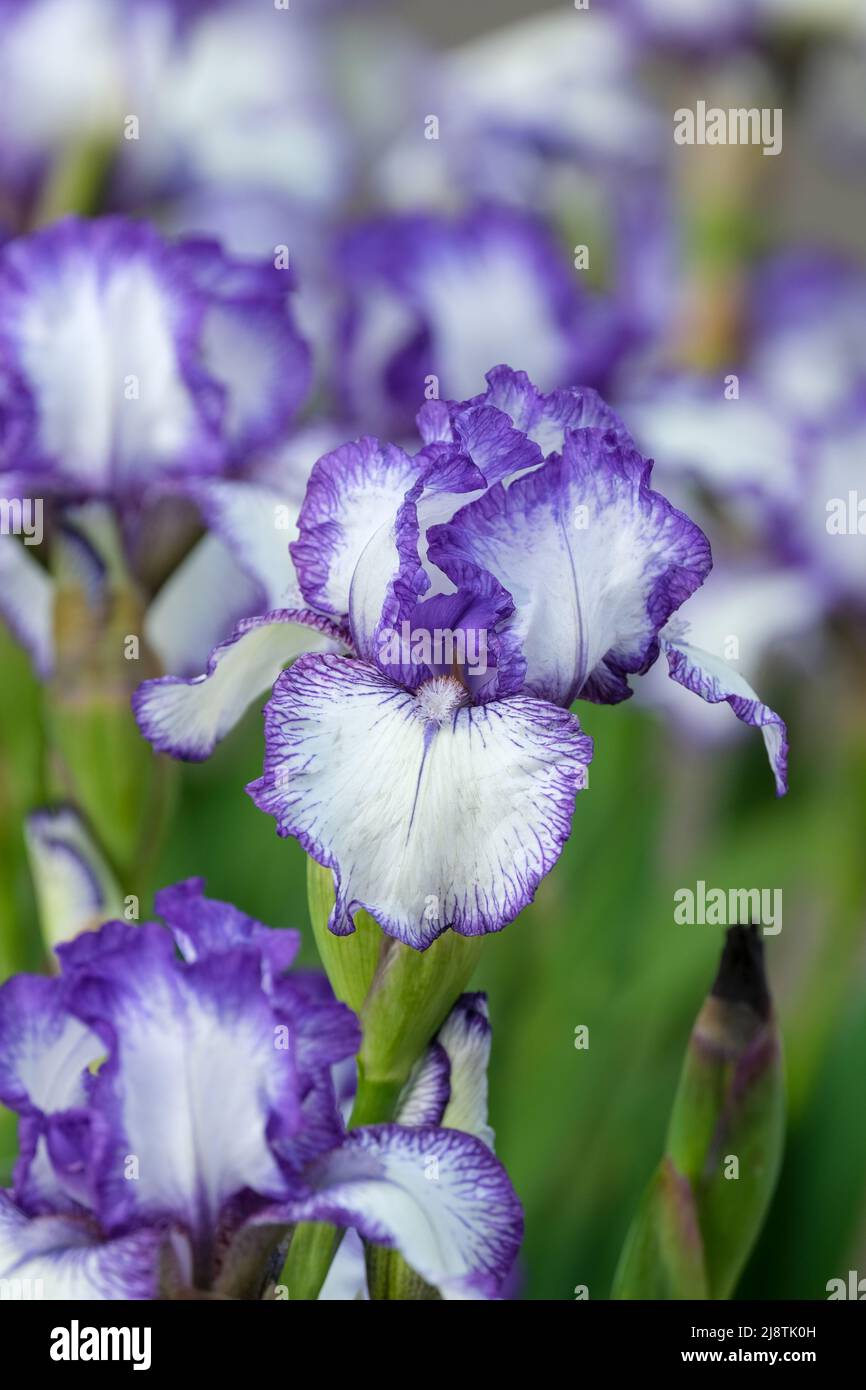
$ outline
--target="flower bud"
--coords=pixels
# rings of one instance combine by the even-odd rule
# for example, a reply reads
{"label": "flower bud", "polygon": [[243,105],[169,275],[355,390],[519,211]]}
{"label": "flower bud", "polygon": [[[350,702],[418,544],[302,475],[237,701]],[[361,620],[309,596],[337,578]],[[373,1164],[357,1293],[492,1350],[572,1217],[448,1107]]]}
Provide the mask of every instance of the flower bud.
{"label": "flower bud", "polygon": [[781,1044],[764,972],[763,951],[756,927],[735,926],[728,931],[717,977],[692,1030],[669,1126],[665,1154],[627,1238],[614,1283],[613,1298],[725,1298],[730,1297],[757,1238],[776,1183],[782,1155],[784,1130],[784,1090]]}

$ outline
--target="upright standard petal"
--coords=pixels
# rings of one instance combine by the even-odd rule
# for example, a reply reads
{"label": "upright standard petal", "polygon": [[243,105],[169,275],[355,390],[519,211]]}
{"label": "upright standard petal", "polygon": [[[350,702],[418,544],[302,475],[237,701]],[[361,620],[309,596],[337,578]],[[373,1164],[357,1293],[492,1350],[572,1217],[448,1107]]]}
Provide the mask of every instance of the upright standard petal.
{"label": "upright standard petal", "polygon": [[180,274],[175,252],[145,223],[115,217],[89,222],[71,218],[8,244],[0,254],[0,370],[8,393],[15,386],[12,422],[17,439],[11,466],[21,469],[53,468],[60,487],[90,496],[140,487],[160,472],[215,471],[223,458],[218,425],[223,408],[222,391],[198,359],[198,342],[206,301],[189,278]]}
{"label": "upright standard petal", "polygon": [[167,676],[143,682],[133,695],[133,711],[143,736],[158,750],[188,761],[200,761],[209,757],[220,740],[233,728],[256,697],[272,686],[282,668],[302,652],[339,650],[346,647],[347,637],[334,622],[310,612],[286,610],[242,620],[231,635],[212,651],[205,674],[191,678]]}
{"label": "upright standard petal", "polygon": [[297,1074],[290,1032],[281,1029],[262,984],[261,959],[244,948],[213,953],[188,966],[176,959],[171,935],[153,924],[120,930],[116,924],[61,951],[65,970],[71,970],[70,1006],[101,1035],[109,1055],[90,1085],[89,1107],[94,1133],[93,1165],[97,1216],[109,1235],[167,1220],[186,1232],[192,1248],[196,1279],[205,1288],[214,1271],[216,1233],[227,1204],[248,1188],[264,1197],[284,1198],[290,1190],[271,1146],[276,1137],[293,1134],[301,1122]]}
{"label": "upright standard petal", "polygon": [[515,428],[526,435],[540,450],[543,457],[563,450],[567,430],[595,428],[615,435],[621,446],[632,446],[631,436],[619,416],[593,388],[570,386],[545,393],[535,386],[525,371],[516,371],[503,363],[486,373],[487,389],[483,394],[452,409],[453,428],[458,428],[461,418],[474,407],[483,406],[491,407],[509,416]]}
{"label": "upright standard petal", "polygon": [[646,670],[658,656],[658,632],[673,612],[703,581],[711,566],[708,541],[698,527],[649,486],[651,466],[635,450],[622,446],[614,433],[590,427],[567,433],[564,452],[506,487],[500,483],[459,511],[449,524],[431,527],[428,554],[448,576],[470,563],[494,574],[513,597],[516,611],[513,621],[527,664],[525,688],[539,697],[567,705],[578,696],[612,703],[631,694],[625,676]]}
{"label": "upright standard petal", "polygon": [[329,924],[337,935],[353,931],[352,915],[361,907],[370,912],[390,934],[422,950],[449,927],[467,936],[501,929],[530,901],[539,882],[556,861],[569,832],[576,793],[585,783],[593,745],[570,712],[523,695],[470,707],[465,687],[451,677],[433,679],[411,694],[365,663],[327,655],[304,657],[282,676],[266,709],[266,753],[264,775],[248,789],[258,807],[275,817],[280,835],[294,835],[317,861],[335,870],[336,900]]}
{"label": "upright standard petal", "polygon": [[726,702],[743,723],[760,728],[775,780],[777,796],[784,795],[788,789],[787,774],[788,743],[786,726],[781,717],[764,703],[740,673],[723,660],[669,634],[662,637],[662,646],[666,654],[671,678],[710,703]]}
{"label": "upright standard petal", "polygon": [[368,436],[342,446],[324,456],[314,465],[298,520],[299,539],[292,544],[291,551],[305,601],[321,611],[340,616],[348,614],[350,586],[359,558],[370,540],[384,524],[391,522],[419,473],[419,463],[397,447]]}
{"label": "upright standard petal", "polygon": [[505,1170],[480,1139],[454,1130],[383,1125],[353,1130],[341,1145],[306,1174],[315,1193],[292,1209],[296,1219],[319,1220],[355,1227],[366,1239],[398,1249],[411,1267],[447,1299],[496,1299],[511,1269],[522,1239],[523,1221],[521,1206]]}

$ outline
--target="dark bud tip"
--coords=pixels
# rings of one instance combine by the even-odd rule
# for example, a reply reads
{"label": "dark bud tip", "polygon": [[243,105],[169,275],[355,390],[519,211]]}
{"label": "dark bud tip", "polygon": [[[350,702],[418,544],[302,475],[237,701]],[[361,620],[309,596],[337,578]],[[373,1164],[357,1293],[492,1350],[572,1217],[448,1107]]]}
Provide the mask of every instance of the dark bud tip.
{"label": "dark bud tip", "polygon": [[732,1003],[746,1003],[764,1020],[769,1018],[771,1011],[771,999],[765,971],[763,946],[756,924],[734,926],[728,929],[719,967],[711,992],[714,997]]}

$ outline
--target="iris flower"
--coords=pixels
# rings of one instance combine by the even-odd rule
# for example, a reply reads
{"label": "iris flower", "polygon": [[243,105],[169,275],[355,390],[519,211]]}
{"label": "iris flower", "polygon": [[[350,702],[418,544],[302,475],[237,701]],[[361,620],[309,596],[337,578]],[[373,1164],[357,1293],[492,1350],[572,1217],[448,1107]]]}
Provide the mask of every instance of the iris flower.
{"label": "iris flower", "polygon": [[[630,677],[645,673],[664,649],[673,680],[762,730],[780,794],[784,790],[787,746],[784,725],[733,669],[680,639],[669,621],[711,570],[710,546],[699,528],[650,486],[651,464],[637,452],[622,422],[591,389],[540,393],[524,374],[502,366],[489,373],[487,392],[462,404],[428,401],[418,416],[423,445],[415,456],[367,437],[319,459],[312,473],[291,554],[306,609],[273,612],[242,626],[212,656],[206,674],[192,681],[168,678],[145,683],[133,697],[140,728],[156,747],[186,758],[204,758],[260,690],[276,681],[265,715],[266,754],[263,776],[248,788],[255,802],[334,875],[336,898],[329,925],[337,935],[352,932],[354,912],[364,907],[392,937],[422,949],[449,927],[467,936],[498,930],[517,915],[554,864],[568,835],[576,793],[585,786],[593,746],[570,707],[576,699],[615,704],[631,695]],[[310,633],[335,649],[310,654]],[[484,644],[485,661],[467,660]]]}
{"label": "iris flower", "polygon": [[486,1081],[477,1075],[474,1031],[447,1024],[403,1099],[402,1122],[344,1130],[331,1070],[355,1054],[361,1037],[355,1015],[334,1000],[323,976],[288,971],[298,946],[298,933],[267,929],[228,904],[204,898],[201,880],[189,880],[157,894],[157,909],[169,926],[110,922],[59,947],[59,977],[17,976],[0,989],[0,1099],[19,1114],[20,1153],[11,1190],[0,1193],[0,1277],[28,1281],[49,1298],[134,1299],[215,1294],[255,1299],[272,1291],[290,1230],[299,1221],[324,1221],[353,1228],[366,1239],[399,1249],[414,1271],[448,1298],[495,1298],[513,1265],[523,1229],[520,1207],[505,1171],[490,1150],[486,1119]]}
{"label": "iris flower", "polygon": [[[0,492],[4,509],[0,549],[0,612],[31,653],[42,674],[52,668],[54,586],[32,543],[58,539],[74,547],[75,563],[93,600],[105,584],[106,555],[93,541],[92,516],[108,517],[120,538],[126,567],[145,589],[156,586],[194,534],[195,512],[182,527],[177,502],[186,497],[219,524],[222,488],[233,489],[252,458],[283,439],[309,383],[309,353],[287,306],[293,276],[271,264],[232,261],[213,241],[165,241],[148,223],[113,217],[89,221],[70,218],[7,244],[0,252]],[[218,592],[219,567],[212,564],[190,573],[186,591],[170,615],[189,641],[208,615],[250,603],[250,590],[239,591],[236,578]],[[178,647],[178,632],[165,624],[147,633],[172,656]]]}

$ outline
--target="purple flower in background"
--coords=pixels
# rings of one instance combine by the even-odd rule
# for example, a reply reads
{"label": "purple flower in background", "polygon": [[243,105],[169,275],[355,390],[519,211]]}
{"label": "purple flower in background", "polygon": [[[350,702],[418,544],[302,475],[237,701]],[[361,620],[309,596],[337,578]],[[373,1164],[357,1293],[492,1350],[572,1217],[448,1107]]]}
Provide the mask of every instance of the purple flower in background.
{"label": "purple flower in background", "polygon": [[824,252],[788,251],[759,267],[750,288],[742,354],[714,377],[686,373],[636,384],[622,402],[639,445],[657,458],[664,482],[684,497],[697,485],[714,498],[732,529],[751,537],[764,565],[797,572],[810,581],[826,610],[842,604],[862,608],[866,597],[866,538],[858,523],[858,503],[863,501],[863,452],[866,445],[866,276],[852,264]]}
{"label": "purple flower in background", "polygon": [[612,0],[611,10],[618,15],[634,37],[651,46],[692,57],[696,55],[716,55],[755,39],[759,32],[767,0],[729,0],[720,6],[712,0]]}
{"label": "purple flower in background", "polygon": [[[564,195],[585,191],[576,172],[600,176],[602,189],[623,175],[656,166],[664,148],[665,126],[642,95],[635,71],[640,50],[623,25],[592,9],[586,12],[550,13],[513,23],[442,54],[426,53],[407,65],[415,121],[401,120],[399,137],[387,151],[378,171],[379,185],[388,201],[399,207],[453,206],[455,196],[464,200],[482,197],[526,207],[550,206]],[[559,175],[567,169],[570,177],[560,182]]]}
{"label": "purple flower in background", "polygon": [[[549,232],[522,251],[512,233],[511,260],[521,253],[525,263],[506,270],[519,290],[517,322],[510,326],[502,294],[484,316],[501,331],[497,342],[488,345],[487,362],[518,359],[544,388],[580,380],[604,391],[611,353],[639,345],[669,325],[676,290],[678,233],[669,164],[673,147],[666,124],[640,89],[639,48],[622,25],[595,10],[551,13],[506,26],[443,54],[426,53],[405,59],[402,102],[389,127],[400,131],[375,168],[382,203],[411,217],[426,209],[435,225],[444,213],[467,219],[467,230],[454,236],[453,258],[464,243],[463,276],[472,272],[472,225],[477,255],[484,243],[478,206],[517,209],[558,229],[568,253],[546,254],[549,267],[539,283],[541,254]],[[568,275],[577,304],[574,375],[567,379],[549,374],[562,334],[562,311],[546,341],[538,325],[550,320],[550,288]],[[459,364],[484,332],[476,319],[452,306],[450,320],[459,323],[461,337],[447,359]],[[527,328],[533,359],[514,349],[529,301],[527,290],[536,301],[538,320]],[[474,361],[475,380],[462,379],[440,393],[464,397],[481,388]],[[492,277],[481,265],[478,289],[467,294],[468,306]],[[607,295],[602,308],[583,287],[588,283]],[[493,225],[488,257],[506,235]],[[395,329],[390,320],[382,325],[387,338]],[[351,277],[352,265],[340,267]]]}
{"label": "purple flower in background", "polygon": [[337,107],[325,36],[320,30],[322,4],[279,6],[247,0],[177,6],[176,0],[140,0],[124,10],[126,100],[141,122],[142,139],[119,141],[115,194],[125,207],[144,198],[172,199],[180,188],[186,196],[197,190],[233,190],[241,197],[269,192],[298,213],[326,210],[341,202],[350,183],[351,139]]}
{"label": "purple flower in background", "polygon": [[424,1279],[450,1298],[495,1298],[513,1263],[522,1233],[521,1211],[506,1174],[484,1141],[452,1126],[478,1114],[479,1092],[470,1090],[459,1116],[439,1106],[440,1114],[344,1132],[331,1070],[359,1047],[359,1028],[350,1010],[335,1002],[323,977],[287,972],[298,947],[297,933],[268,930],[230,905],[203,898],[201,881],[191,880],[159,893],[156,907],[170,927],[112,922],[59,948],[60,977],[17,976],[0,990],[0,1098],[19,1115],[20,1153],[11,1190],[0,1194],[0,1275],[41,1281],[46,1298],[156,1298],[192,1289],[250,1298],[261,1297],[277,1276],[289,1226],[318,1219],[353,1227],[367,1239],[397,1248]]}
{"label": "purple flower in background", "polygon": [[[824,251],[790,250],[758,266],[750,283],[740,353],[715,374],[680,373],[634,380],[620,402],[641,448],[654,455],[666,491],[681,505],[701,516],[725,578],[699,595],[688,613],[691,639],[753,682],[772,661],[806,672],[822,660],[820,644],[828,615],[862,615],[866,607],[866,500],[863,461],[866,444],[866,278],[858,267]],[[715,743],[733,733],[728,724],[698,710],[688,712],[674,690],[656,680],[648,684],[648,695],[705,742]]]}
{"label": "purple flower in background", "polygon": [[26,208],[31,205],[51,167],[69,148],[121,137],[123,114],[120,11],[111,0],[0,0],[0,187],[9,203]]}
{"label": "purple flower in background", "polygon": [[354,229],[342,240],[335,259],[347,291],[339,363],[341,394],[351,416],[390,430],[408,429],[422,394],[463,400],[480,389],[491,361],[521,359],[533,380],[546,390],[575,381],[604,382],[628,340],[628,327],[612,302],[583,289],[580,272],[573,267],[550,229],[537,217],[503,205],[480,206],[456,218],[422,214],[382,218]]}
{"label": "purple flower in background", "polygon": [[3,398],[2,476],[30,490],[72,498],[138,502],[154,485],[192,476],[209,476],[236,467],[252,449],[272,442],[284,433],[306,391],[308,355],[286,308],[293,277],[273,266],[232,263],[212,241],[166,242],[148,223],[116,218],[87,221],[71,218],[7,245],[0,254],[0,364]]}
{"label": "purple flower in background", "polygon": [[[177,499],[184,496],[202,507],[214,478],[244,471],[252,459],[284,439],[309,383],[309,352],[294,324],[288,302],[293,277],[274,265],[241,263],[226,257],[215,242],[191,239],[168,243],[147,223],[115,217],[86,222],[71,217],[33,235],[9,242],[0,252],[0,495],[19,527],[5,525],[0,542],[0,566],[4,579],[0,610],[32,652],[42,671],[51,668],[53,588],[29,547],[43,539],[50,522],[76,530],[74,509],[93,502],[109,508],[118,522],[133,571],[153,562],[153,553],[178,541]],[[104,560],[79,536],[77,553],[98,585]],[[8,534],[20,529],[25,545]]]}
{"label": "purple flower in background", "polygon": [[121,210],[172,201],[179,191],[234,189],[239,195],[268,192],[284,201],[284,212],[319,211],[341,201],[349,184],[350,137],[333,96],[334,80],[321,21],[323,4],[280,6],[249,0],[0,0],[0,186],[24,227],[52,177],[71,156],[85,154],[104,165],[110,207]]}
{"label": "purple flower in background", "polygon": [[592,746],[568,707],[577,698],[613,704],[632,695],[628,677],[646,672],[664,649],[674,679],[712,703],[727,702],[742,721],[762,728],[780,794],[785,788],[785,726],[733,669],[679,639],[667,622],[710,572],[709,546],[701,530],[649,486],[651,465],[637,452],[623,424],[591,389],[540,393],[522,373],[501,366],[489,374],[487,392],[461,404],[429,401],[417,417],[424,447],[414,456],[368,437],[321,458],[310,478],[292,556],[307,610],[258,619],[214,653],[203,678],[147,681],[134,697],[140,728],[155,746],[180,756],[205,757],[253,698],[302,647],[309,629],[340,636],[344,653],[307,654],[278,678],[267,710],[264,776],[249,789],[255,801],[335,875],[336,900],[329,924],[338,935],[352,931],[354,911],[365,907],[391,935],[422,949],[449,927],[469,936],[500,929],[520,911],[555,862],[569,833],[575,794],[584,785]]}

